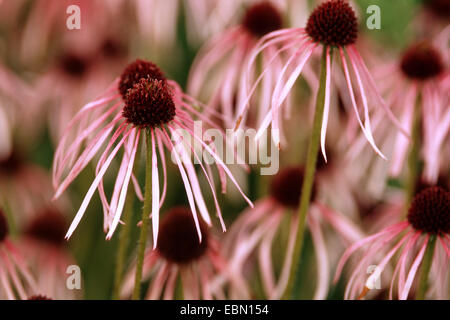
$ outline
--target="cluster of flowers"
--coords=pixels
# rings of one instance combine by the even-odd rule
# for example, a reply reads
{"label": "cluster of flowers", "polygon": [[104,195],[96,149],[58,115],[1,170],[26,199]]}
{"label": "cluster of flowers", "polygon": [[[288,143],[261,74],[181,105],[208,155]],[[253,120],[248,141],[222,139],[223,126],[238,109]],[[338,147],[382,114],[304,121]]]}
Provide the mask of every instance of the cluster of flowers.
{"label": "cluster of flowers", "polygon": [[[97,1],[76,1],[86,15],[82,29],[72,32],[60,27],[67,3],[63,1],[35,1],[19,34],[16,23],[26,1],[0,2],[0,17],[11,36],[7,43],[20,49],[17,59],[30,71],[19,78],[2,60],[0,72],[0,299],[80,299],[80,293],[66,288],[67,266],[75,264],[65,240],[83,241],[83,233],[77,229],[97,190],[103,213],[103,228],[107,240],[123,229],[117,263],[115,298],[212,299],[291,298],[293,282],[298,280],[311,299],[327,299],[331,286],[346,277],[345,299],[367,298],[396,299],[449,298],[450,224],[450,98],[448,1],[424,1],[411,29],[416,39],[402,54],[374,54],[380,49],[359,28],[356,3],[345,0],[316,1],[311,9],[304,0],[165,1],[152,0],[112,1],[102,7]],[[269,129],[272,141],[280,150],[283,165],[275,176],[255,178],[262,191],[251,199],[245,185],[250,166],[244,174],[224,161],[213,143],[195,131],[196,121],[225,133],[226,129],[254,128],[257,140]],[[190,68],[185,90],[153,61],[163,61],[167,54],[177,55],[178,8],[183,2],[188,44],[194,48],[204,42]],[[49,139],[55,146],[51,179],[43,169],[28,164],[20,150],[30,147],[41,128],[49,128]],[[64,196],[66,191],[95,159],[94,174],[70,226],[65,224],[71,201]],[[139,224],[140,237],[135,258],[124,273],[125,258],[134,196],[144,203]],[[220,204],[215,179],[226,195],[229,180],[249,207],[238,215]],[[149,43],[152,60],[129,58],[126,31]],[[107,22],[126,14],[136,16],[128,31],[109,26]],[[187,203],[166,208],[170,192],[181,185],[185,188],[176,203]],[[54,36],[62,40],[63,53],[56,59],[45,57],[53,49]],[[107,173],[118,162],[111,188]],[[223,233],[217,231],[210,210],[214,210]],[[148,282],[146,294],[140,294],[142,280]],[[101,10],[107,21],[94,17]],[[171,174],[170,157],[178,174]],[[214,161],[202,161],[204,152]],[[313,251],[300,251],[312,243]],[[146,234],[151,224],[152,238]],[[294,165],[288,156],[299,160]]]}

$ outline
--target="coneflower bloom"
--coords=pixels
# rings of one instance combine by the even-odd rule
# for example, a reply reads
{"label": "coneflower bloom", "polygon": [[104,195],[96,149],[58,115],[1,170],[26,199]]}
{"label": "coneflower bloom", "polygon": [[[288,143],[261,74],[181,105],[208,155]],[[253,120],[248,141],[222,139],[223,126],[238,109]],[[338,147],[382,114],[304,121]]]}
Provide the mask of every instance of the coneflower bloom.
{"label": "coneflower bloom", "polygon": [[47,118],[41,117],[44,125],[48,120],[49,129],[53,139],[57,143],[68,123],[73,117],[82,105],[88,102],[94,97],[113,80],[119,71],[117,65],[125,62],[125,51],[119,40],[104,38],[99,45],[92,47],[82,49],[70,47],[63,49],[61,54],[54,60],[52,65],[35,80],[35,91],[39,93],[33,101],[33,103],[41,113],[47,116]]}
{"label": "coneflower bloom", "polygon": [[[21,124],[30,118],[27,115],[33,111],[29,106],[32,100],[33,95],[32,90],[28,84],[15,74],[6,66],[0,63],[0,159],[4,159],[12,152],[13,144],[13,132],[15,134],[16,124],[20,117]],[[24,114],[25,106],[28,113]]]}
{"label": "coneflower bloom", "polygon": [[[303,169],[299,167],[289,167],[280,171],[274,178],[270,187],[270,195],[257,201],[254,208],[248,209],[241,214],[227,233],[224,248],[228,256],[228,273],[233,276],[230,280],[232,298],[247,299],[251,298],[251,292],[247,283],[247,276],[244,271],[245,266],[253,255],[257,256],[264,292],[268,299],[280,299],[287,285],[298,224],[298,216],[294,211],[292,218],[295,222],[290,224],[290,230],[280,274],[276,275],[272,260],[272,255],[274,239],[281,229],[281,225],[288,212],[298,208],[303,178]],[[325,299],[328,291],[330,274],[329,254],[322,229],[322,224],[330,225],[345,243],[349,244],[362,238],[361,232],[350,220],[329,208],[320,201],[315,187],[313,192],[312,203],[307,222],[314,246],[317,263],[317,279],[314,299]]]}
{"label": "coneflower bloom", "polygon": [[51,299],[75,299],[82,290],[71,290],[66,287],[67,275],[67,268],[71,265],[77,265],[69,252],[64,240],[64,236],[67,230],[67,224],[66,219],[59,210],[54,207],[48,207],[39,210],[29,222],[27,226],[23,229],[23,234],[18,245],[21,251],[26,256],[30,266],[30,270],[36,279],[40,294]]}
{"label": "coneflower bloom", "polygon": [[14,225],[23,225],[23,222],[28,220],[29,215],[37,208],[51,199],[53,190],[49,174],[41,168],[33,164],[26,162],[22,153],[15,145],[11,153],[6,157],[0,160],[0,202],[6,205],[9,212],[13,213],[11,218]]}
{"label": "coneflower bloom", "polygon": [[[432,270],[436,272],[433,279],[438,282],[437,286],[442,288],[436,292],[445,294],[437,297],[443,299],[448,299],[448,266],[450,255],[450,193],[439,187],[432,187],[423,190],[414,197],[408,212],[407,220],[390,226],[375,234],[357,242],[348,248],[342,257],[337,268],[335,280],[339,278],[345,264],[352,254],[360,249],[365,248],[363,255],[358,261],[349,278],[345,294],[346,300],[364,296],[370,288],[374,288],[383,271],[396,254],[398,258],[390,282],[389,299],[395,297],[394,291],[396,286],[398,299],[403,300],[407,298],[415,283],[417,272],[423,261],[427,245],[435,246],[434,254],[431,258]],[[377,262],[377,269],[366,279],[367,275],[366,271],[368,266]],[[443,285],[447,290],[442,290]]]}
{"label": "coneflower bloom", "polygon": [[[191,105],[197,104],[192,98],[184,94],[174,81],[167,80],[161,70],[153,63],[141,60],[137,60],[127,66],[120,77],[107,92],[83,107],[70,123],[56,151],[54,161],[54,182],[57,198],[63,192],[107,141],[107,145],[99,160],[95,171],[96,175],[66,235],[67,239],[71,236],[81,219],[96,189],[98,188],[104,211],[104,228],[107,232],[107,239],[111,238],[120,220],[129,184],[132,180],[138,196],[142,197],[139,186],[133,174],[133,169],[138,145],[143,135],[147,132],[152,155],[151,161],[152,179],[152,206],[151,213],[155,246],[159,221],[159,210],[165,198],[167,186],[165,149],[169,150],[179,169],[200,238],[201,234],[197,211],[208,225],[211,222],[190,154],[194,154],[196,160],[200,160],[196,150],[184,139],[184,134],[188,134],[190,138],[202,146],[206,153],[215,159],[224,188],[227,175],[249,203],[252,203],[243,193],[230,171],[214,150],[203,141],[203,137],[198,136],[193,129],[194,121],[191,115],[195,115],[205,123],[212,124],[211,120],[204,116]],[[103,186],[103,178],[112,161],[117,155],[120,148],[124,149],[111,200],[108,201]],[[209,166],[200,163],[214,197],[217,213],[225,229],[217,199]],[[160,189],[158,157],[162,164],[164,180],[162,193]],[[85,140],[86,146],[81,148]]]}
{"label": "coneflower bloom", "polygon": [[13,243],[8,238],[9,231],[8,222],[2,210],[0,208],[0,299],[6,299],[10,300],[21,299],[27,300],[26,299],[31,296],[38,293],[37,286],[35,281],[22,255]]}
{"label": "coneflower bloom", "polygon": [[[398,112],[405,129],[412,134],[415,118],[418,117],[420,126],[419,133],[421,143],[420,150],[424,165],[423,177],[430,183],[436,183],[444,156],[440,151],[450,131],[450,111],[448,107],[450,100],[449,90],[450,86],[450,80],[446,58],[437,46],[427,41],[423,41],[413,45],[404,53],[399,66],[395,66],[397,71],[391,70],[390,74],[383,79],[392,86],[386,88],[386,94],[389,98],[389,105]],[[397,177],[405,166],[409,142],[402,136],[397,136],[395,141],[392,165],[390,174]],[[389,130],[381,123],[378,130],[385,132]],[[420,108],[415,112],[417,104]]]}
{"label": "coneflower bloom", "polygon": [[[246,89],[243,82],[246,65],[259,39],[270,32],[280,29],[283,25],[282,15],[279,8],[272,1],[260,1],[253,4],[248,7],[239,25],[230,28],[212,39],[201,49],[192,66],[189,77],[188,86],[188,92],[194,97],[208,100],[208,106],[221,111],[224,116],[227,127],[233,127],[236,120],[237,105],[242,103],[246,96]],[[275,75],[281,70],[282,62],[281,57],[275,57],[275,61],[270,61],[269,57],[275,53],[277,48],[271,45],[262,59],[264,66],[268,68],[266,80],[264,84],[264,90],[261,90],[260,101],[268,101],[267,96],[275,84]],[[256,69],[253,65],[249,75],[253,79]],[[261,107],[266,107],[267,103]],[[260,114],[264,114],[263,109]]]}
{"label": "coneflower bloom", "polygon": [[[400,125],[379,94],[373,79],[363,60],[355,46],[358,34],[358,23],[355,13],[346,0],[328,0],[317,7],[310,15],[305,28],[294,28],[278,30],[264,36],[260,41],[253,52],[247,68],[251,69],[260,53],[267,54],[269,61],[275,61],[276,57],[288,51],[289,57],[276,75],[271,75],[268,71],[273,67],[271,62],[261,70],[261,74],[249,89],[247,97],[239,106],[238,113],[238,126],[244,117],[250,105],[248,102],[262,80],[267,77],[276,76],[276,85],[269,97],[270,106],[266,115],[258,129],[257,138],[271,125],[274,130],[279,130],[279,115],[285,113],[281,108],[293,87],[296,80],[302,73],[306,64],[310,60],[317,49],[322,48],[325,60],[326,77],[325,83],[324,114],[321,129],[321,147],[324,158],[326,159],[325,147],[326,133],[330,108],[330,96],[332,84],[331,64],[332,60],[332,52],[336,51],[341,63],[351,104],[363,133],[370,144],[378,154],[384,158],[384,156],[375,144],[370,123],[370,106],[376,105],[382,107],[393,121],[400,127]],[[279,137],[275,136],[275,143],[279,144]],[[352,69],[354,76],[350,75]],[[247,75],[252,73],[247,70]],[[277,51],[272,49],[278,47]],[[247,81],[243,81],[246,86]],[[361,104],[356,102],[361,100]],[[360,116],[361,111],[364,116]],[[268,50],[272,51],[271,55]]]}
{"label": "coneflower bloom", "polygon": [[[155,250],[148,250],[144,257],[143,274],[144,281],[150,279],[148,290],[146,294],[146,299],[176,299],[175,291],[178,278],[181,280],[183,299],[226,299],[223,290],[220,286],[214,286],[213,282],[217,275],[224,272],[226,264],[219,252],[219,242],[209,231],[206,225],[201,221],[200,226],[204,239],[200,242],[197,235],[196,226],[191,218],[192,214],[189,208],[181,207],[175,207],[167,212],[161,222],[159,239]],[[126,277],[122,290],[122,297],[129,297],[132,291],[135,271],[135,267],[131,267]]]}

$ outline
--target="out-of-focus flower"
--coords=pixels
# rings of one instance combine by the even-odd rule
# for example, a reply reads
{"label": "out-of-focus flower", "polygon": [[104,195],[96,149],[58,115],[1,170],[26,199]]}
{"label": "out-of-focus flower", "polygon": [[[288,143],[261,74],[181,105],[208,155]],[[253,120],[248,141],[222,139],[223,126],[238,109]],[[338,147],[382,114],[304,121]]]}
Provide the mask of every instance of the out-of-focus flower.
{"label": "out-of-focus flower", "polygon": [[93,98],[114,79],[119,70],[117,66],[125,63],[126,53],[126,47],[119,37],[110,37],[106,36],[93,48],[76,48],[74,44],[67,48],[55,59],[53,65],[35,79],[35,85],[36,99],[32,102],[40,111],[40,115],[45,115],[42,120],[48,123],[53,139],[57,142],[69,122],[79,109],[83,105]]}
{"label": "out-of-focus flower", "polygon": [[0,160],[8,157],[12,151],[14,134],[17,130],[17,126],[28,124],[27,118],[31,115],[33,110],[30,110],[33,95],[32,90],[29,85],[25,83],[22,79],[15,74],[0,62]]}
{"label": "out-of-focus flower", "polygon": [[[236,106],[242,104],[247,94],[245,85],[244,85],[246,66],[259,39],[270,32],[280,29],[283,25],[282,13],[279,7],[270,1],[259,1],[248,7],[239,25],[233,27],[217,35],[202,48],[192,66],[189,78],[188,92],[197,98],[208,100],[208,106],[221,111],[225,118],[225,125],[230,128],[234,126],[237,116],[237,110]],[[262,110],[257,114],[260,118],[265,116],[267,104],[268,96],[275,85],[276,75],[282,68],[282,57],[275,57],[275,62],[269,59],[276,51],[276,47],[271,46],[263,56],[263,66],[269,68],[266,72],[270,75],[265,78],[264,87],[261,91],[260,100],[262,104]],[[257,69],[252,66],[249,77],[253,79]]]}
{"label": "out-of-focus flower", "polygon": [[[191,217],[192,213],[189,208],[175,207],[168,211],[161,222],[159,239],[155,250],[148,250],[144,258],[143,279],[151,279],[145,299],[177,299],[176,290],[177,278],[181,280],[183,299],[225,299],[225,294],[219,285],[214,285],[214,279],[226,269],[226,263],[220,254],[219,243],[203,222],[199,223],[204,237],[201,243],[197,235],[196,226]],[[122,297],[130,297],[134,282],[135,266],[132,266],[126,277],[122,290]]]}
{"label": "out-of-focus flower", "polygon": [[34,295],[39,293],[38,287],[22,255],[13,243],[8,239],[9,229],[8,222],[2,210],[0,208],[0,298],[10,300],[21,299],[25,300]]}
{"label": "out-of-focus flower", "polygon": [[37,282],[40,294],[51,299],[75,299],[81,290],[69,290],[66,285],[67,275],[67,268],[75,263],[66,245],[64,238],[67,227],[66,218],[54,207],[48,207],[38,211],[30,220],[18,245],[22,252],[27,258],[30,266],[30,270]]}
{"label": "out-of-focus flower", "polygon": [[[227,175],[239,190],[241,190],[228,168],[211,147],[206,144],[200,136],[194,132],[192,115],[196,115],[207,124],[212,122],[193,107],[196,103],[193,99],[184,93],[174,81],[167,80],[160,69],[153,63],[141,60],[137,60],[127,66],[120,78],[113,83],[112,87],[95,100],[84,106],[70,123],[60,142],[55,154],[54,163],[54,184],[56,190],[55,198],[60,195],[93,158],[105,142],[108,143],[97,164],[95,178],[86,195],[67,233],[67,239],[71,236],[82,217],[96,189],[98,188],[104,211],[104,230],[108,231],[107,238],[111,238],[120,220],[130,180],[132,180],[138,196],[143,197],[133,173],[133,167],[139,142],[143,136],[147,135],[147,152],[151,154],[152,192],[152,218],[154,241],[156,247],[157,241],[159,218],[159,209],[164,200],[167,187],[165,149],[171,151],[180,171],[200,239],[201,234],[196,205],[202,218],[206,223],[211,224],[209,215],[191,157],[188,151],[192,145],[185,141],[178,130],[183,130],[191,139],[199,143],[215,161],[225,184]],[[108,202],[103,185],[103,176],[122,146],[124,151],[110,203]],[[208,165],[200,164],[214,197],[217,213],[225,229]],[[162,194],[160,192],[157,148],[164,172],[164,184]],[[194,156],[200,161],[196,150],[192,150]],[[250,205],[251,201],[241,192]],[[86,147],[81,147],[86,140]]]}
{"label": "out-of-focus flower", "polygon": [[[335,280],[339,278],[345,264],[352,254],[361,248],[366,248],[362,256],[353,269],[347,285],[345,299],[353,299],[364,296],[370,289],[375,288],[384,270],[397,252],[399,252],[393,273],[390,280],[390,286],[389,298],[391,299],[395,296],[394,291],[397,287],[397,297],[402,300],[407,299],[415,280],[417,272],[424,258],[425,250],[434,237],[436,249],[432,258],[433,277],[434,281],[433,292],[439,299],[448,299],[449,290],[448,285],[450,250],[449,234],[450,230],[450,193],[439,187],[432,187],[423,190],[415,196],[408,213],[407,220],[390,226],[375,234],[357,242],[348,248],[342,257],[337,269]],[[366,279],[367,275],[366,271],[368,266],[379,260],[376,270]]]}
{"label": "out-of-focus flower", "polygon": [[[387,105],[392,108],[393,112],[399,115],[404,129],[411,135],[416,120],[420,122],[419,138],[421,142],[419,148],[424,164],[423,178],[432,184],[436,183],[442,166],[446,164],[446,154],[440,151],[450,131],[450,111],[448,107],[450,100],[449,90],[450,86],[450,79],[447,64],[448,57],[435,45],[427,41],[422,41],[413,45],[404,53],[400,63],[385,66],[383,73],[378,76],[382,81],[382,89],[387,98]],[[383,145],[391,145],[393,155],[389,174],[394,177],[398,177],[406,166],[409,147],[409,141],[400,133],[393,133],[392,127],[383,120],[383,115],[379,114],[374,115],[373,130],[383,136]],[[355,143],[350,152],[355,159],[364,150],[361,139]]]}
{"label": "out-of-focus flower", "polygon": [[[281,299],[287,284],[298,223],[298,216],[293,213],[284,259],[280,274],[275,275],[272,259],[272,248],[275,237],[280,230],[280,226],[288,211],[298,208],[304,171],[299,167],[289,167],[279,172],[273,179],[270,189],[270,195],[256,202],[254,208],[244,211],[234,223],[231,229],[226,235],[227,239],[224,246],[229,256],[229,262],[228,273],[234,275],[230,280],[230,293],[232,298],[247,299],[251,297],[251,292],[248,285],[244,267],[253,253],[257,255],[260,273],[265,295],[270,299]],[[321,224],[325,223],[331,226],[345,242],[351,243],[362,238],[361,232],[350,220],[329,208],[318,200],[316,189],[312,197],[312,206],[309,213],[307,222],[314,246],[317,262],[317,279],[314,299],[325,299],[328,291],[330,267],[328,250],[325,242]]]}
{"label": "out-of-focus flower", "polygon": [[[276,84],[267,101],[269,105],[267,114],[259,126],[257,136],[259,136],[271,125],[274,130],[278,130],[280,126],[279,117],[285,112],[281,108],[299,76],[317,48],[322,48],[325,61],[326,76],[324,104],[324,114],[321,129],[321,146],[323,155],[326,160],[325,144],[330,108],[330,99],[332,83],[331,64],[333,51],[337,52],[341,62],[352,107],[365,137],[372,147],[381,157],[385,158],[376,145],[373,137],[370,121],[370,105],[377,105],[382,107],[392,121],[401,129],[400,123],[396,119],[379,94],[372,76],[364,63],[355,46],[357,38],[357,19],[353,10],[346,0],[328,0],[316,8],[311,14],[305,28],[295,28],[279,30],[268,34],[262,38],[253,53],[249,63],[249,68],[255,63],[258,55],[274,47],[280,48],[270,55],[272,61],[277,56],[288,52],[289,56],[276,77]],[[251,87],[246,99],[239,105],[238,112],[239,116],[237,126],[241,123],[250,105],[249,101],[262,79],[270,75],[266,72],[271,68],[267,66],[262,69],[261,74]],[[348,61],[350,62],[355,78],[351,77]],[[279,136],[274,134],[275,142],[279,145]],[[357,96],[362,102],[362,108],[358,107]],[[360,116],[361,108],[364,115],[362,120]],[[246,86],[247,81],[243,81]]]}
{"label": "out-of-focus flower", "polygon": [[51,180],[48,174],[41,168],[25,161],[23,155],[16,147],[6,158],[0,160],[0,201],[7,206],[8,210],[13,214],[14,224],[18,225],[22,225],[29,219],[29,215],[44,203],[48,202],[52,197],[52,193],[53,189],[51,184]]}

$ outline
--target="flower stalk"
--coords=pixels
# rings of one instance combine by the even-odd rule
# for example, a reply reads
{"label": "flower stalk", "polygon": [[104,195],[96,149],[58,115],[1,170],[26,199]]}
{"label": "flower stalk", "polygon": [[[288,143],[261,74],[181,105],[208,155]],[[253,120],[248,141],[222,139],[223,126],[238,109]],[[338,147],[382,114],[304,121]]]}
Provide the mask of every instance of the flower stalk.
{"label": "flower stalk", "polygon": [[316,169],[318,155],[320,144],[321,134],[321,130],[324,114],[325,99],[327,82],[327,59],[332,60],[333,47],[324,46],[321,61],[320,82],[317,96],[312,135],[310,139],[301,194],[300,203],[298,211],[299,217],[298,221],[297,232],[289,278],[289,280],[284,295],[284,299],[291,299],[293,288],[297,277],[299,262],[303,245],[307,215],[310,203]]}
{"label": "flower stalk", "polygon": [[132,300],[139,300],[140,298],[141,284],[144,258],[147,240],[149,219],[149,213],[151,209],[152,183],[152,148],[151,144],[152,142],[151,131],[149,130],[145,130],[146,138],[146,158],[145,189],[144,202],[142,214],[142,219],[141,230],[138,245],[136,268],[134,288],[132,296]]}
{"label": "flower stalk", "polygon": [[437,237],[433,234],[428,241],[427,247],[422,264],[422,268],[417,292],[416,300],[424,300],[425,296],[428,286],[428,281],[429,275],[431,268],[434,252],[435,250]]}
{"label": "flower stalk", "polygon": [[123,220],[124,224],[122,227],[119,238],[119,242],[117,255],[116,260],[116,265],[114,282],[113,299],[116,300],[120,299],[120,289],[122,282],[125,263],[131,230],[131,226],[133,214],[134,194],[129,190],[128,192],[123,215]]}
{"label": "flower stalk", "polygon": [[421,96],[422,95],[418,94],[416,103],[414,109],[413,122],[411,134],[412,143],[408,157],[408,175],[406,187],[406,207],[404,211],[404,219],[408,212],[409,207],[413,198],[414,198],[417,181],[420,175],[420,162],[421,128]]}

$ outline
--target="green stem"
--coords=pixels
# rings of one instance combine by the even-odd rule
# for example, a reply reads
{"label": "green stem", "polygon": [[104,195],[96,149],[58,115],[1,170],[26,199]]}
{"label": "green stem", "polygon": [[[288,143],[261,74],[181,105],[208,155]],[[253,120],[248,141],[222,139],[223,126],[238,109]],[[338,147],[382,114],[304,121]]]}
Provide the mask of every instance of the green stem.
{"label": "green stem", "polygon": [[432,235],[429,240],[427,247],[422,264],[421,271],[417,293],[416,300],[424,300],[428,285],[428,279],[429,273],[431,269],[432,261],[436,244],[437,236]]}
{"label": "green stem", "polygon": [[118,250],[116,258],[116,265],[114,282],[113,299],[116,300],[120,299],[120,288],[122,283],[123,273],[129,243],[129,239],[131,231],[131,227],[133,212],[134,197],[133,193],[129,188],[128,192],[123,215],[123,220],[124,224],[121,229],[119,239],[119,243]]}
{"label": "green stem", "polygon": [[410,204],[415,194],[417,180],[420,174],[420,161],[421,127],[421,118],[420,114],[421,108],[421,95],[419,94],[415,105],[413,118],[413,122],[411,134],[412,143],[408,157],[408,176],[406,184],[406,197],[404,213],[404,217],[406,217]]}
{"label": "green stem", "polygon": [[[320,85],[317,95],[316,104],[312,134],[310,140],[304,177],[301,194],[300,203],[298,211],[299,216],[296,240],[294,248],[292,262],[288,284],[284,296],[285,300],[291,298],[294,285],[296,280],[303,243],[305,231],[306,220],[311,198],[312,191],[313,187],[320,141],[321,129],[324,112],[327,70],[326,65],[327,47],[324,46],[321,62]],[[332,48],[330,48],[330,55],[332,58]]]}
{"label": "green stem", "polygon": [[141,281],[142,277],[143,265],[144,258],[147,239],[149,219],[149,214],[151,206],[152,184],[151,168],[152,156],[151,134],[150,130],[146,130],[146,162],[145,185],[144,206],[143,204],[142,219],[141,230],[138,245],[136,268],[134,288],[132,298],[134,300],[139,300],[140,298]]}

